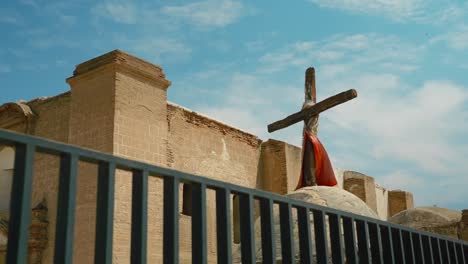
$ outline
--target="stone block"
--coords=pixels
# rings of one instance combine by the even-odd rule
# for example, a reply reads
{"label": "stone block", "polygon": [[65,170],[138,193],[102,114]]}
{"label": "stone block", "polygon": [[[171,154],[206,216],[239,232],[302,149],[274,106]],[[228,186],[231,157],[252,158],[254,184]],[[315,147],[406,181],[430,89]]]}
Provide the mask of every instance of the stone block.
{"label": "stone block", "polygon": [[377,213],[377,208],[376,191],[375,182],[374,178],[358,172],[352,171],[345,171],[343,174],[343,188],[347,191],[352,193],[358,197],[362,200],[373,210]]}
{"label": "stone block", "polygon": [[287,194],[295,190],[300,175],[301,161],[301,149],[278,140],[269,139],[268,141],[262,143],[261,148],[259,171],[259,187],[264,190],[280,194]]}
{"label": "stone block", "polygon": [[391,190],[393,191],[388,191],[388,216],[390,217],[400,212],[414,207],[413,197],[412,193],[400,190]]}

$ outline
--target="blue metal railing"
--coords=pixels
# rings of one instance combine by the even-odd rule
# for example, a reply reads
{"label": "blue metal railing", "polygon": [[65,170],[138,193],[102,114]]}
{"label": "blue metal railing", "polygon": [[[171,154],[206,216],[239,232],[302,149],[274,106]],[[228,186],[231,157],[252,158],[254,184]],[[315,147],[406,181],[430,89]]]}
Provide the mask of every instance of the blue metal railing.
{"label": "blue metal railing", "polygon": [[[163,263],[179,263],[179,221],[178,215],[179,183],[190,183],[192,187],[192,242],[192,263],[207,263],[206,190],[214,190],[216,194],[216,225],[217,263],[232,263],[231,214],[230,194],[237,194],[240,199],[241,257],[242,263],[256,263],[254,212],[254,200],[259,201],[260,209],[262,263],[277,263],[275,236],[280,235],[282,263],[411,263],[468,263],[468,243],[458,240],[354,214],[293,199],[287,197],[156,166],[78,147],[6,131],[0,129],[0,144],[10,145],[16,148],[11,198],[7,256],[7,264],[27,263],[28,229],[30,221],[30,206],[32,187],[34,157],[37,152],[60,156],[58,200],[54,263],[72,263],[74,217],[77,183],[77,161],[98,164],[98,173],[95,256],[95,263],[112,263],[113,220],[115,171],[119,169],[132,171],[131,259],[131,263],[146,263],[147,249],[148,177],[158,177],[163,179]],[[292,210],[297,209],[299,255],[295,254]],[[275,217],[273,208],[276,203],[279,207],[280,234],[275,234]],[[314,240],[311,235],[313,228]]]}

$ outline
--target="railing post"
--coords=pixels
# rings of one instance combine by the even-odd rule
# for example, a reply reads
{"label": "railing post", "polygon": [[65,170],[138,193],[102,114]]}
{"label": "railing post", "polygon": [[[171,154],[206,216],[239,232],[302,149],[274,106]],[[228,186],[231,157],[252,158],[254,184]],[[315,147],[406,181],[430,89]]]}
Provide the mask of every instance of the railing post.
{"label": "railing post", "polygon": [[30,144],[21,144],[19,143],[15,145],[15,155],[13,177],[10,199],[10,215],[8,231],[8,241],[6,261],[7,264],[22,264],[27,262],[27,256],[29,228],[31,215],[31,200],[34,160],[35,146]]}
{"label": "railing post", "polygon": [[394,252],[392,240],[391,228],[389,226],[383,225],[379,225],[381,241],[382,243],[382,256],[385,264],[394,264],[395,262],[394,256]]}
{"label": "railing post", "polygon": [[309,208],[305,207],[297,207],[298,229],[299,236],[300,258],[300,263],[302,264],[313,263],[312,256],[312,246],[311,231],[310,224],[311,226],[310,217],[310,212]]}
{"label": "railing post", "polygon": [[207,263],[207,241],[206,218],[206,185],[203,183],[192,183],[192,263],[200,263],[202,264]]}
{"label": "railing post", "polygon": [[97,206],[96,211],[96,228],[95,251],[95,264],[111,264],[112,262],[113,225],[114,207],[115,174],[116,167],[115,163],[105,162],[99,162],[98,167]]}
{"label": "railing post", "polygon": [[145,264],[147,261],[147,222],[148,214],[147,216],[148,208],[147,209],[148,201],[148,180],[149,174],[147,170],[132,170],[132,208],[131,231],[131,264]]}
{"label": "railing post", "polygon": [[342,251],[343,245],[341,235],[341,222],[340,220],[341,216],[336,214],[330,213],[328,215],[330,231],[331,248],[332,254],[332,263],[344,263],[343,255]]}
{"label": "railing post", "polygon": [[216,190],[216,215],[217,237],[217,249],[218,255],[217,257],[218,263],[222,263],[231,264],[232,260],[231,237],[231,232],[230,195],[230,190],[220,188]]}
{"label": "railing post", "polygon": [[256,262],[254,234],[254,228],[253,205],[253,198],[251,194],[241,193],[239,195],[240,209],[241,207],[240,214],[241,240],[241,258],[243,264],[253,264]]}
{"label": "railing post", "polygon": [[344,240],[345,244],[345,249],[346,259],[348,264],[356,264],[358,260],[357,254],[356,239],[355,231],[356,231],[354,224],[354,219],[346,216],[347,217],[343,217]]}
{"label": "railing post", "polygon": [[319,210],[313,209],[314,222],[315,236],[316,241],[317,263],[322,264],[328,263],[329,259],[328,245],[326,223],[325,219],[325,215],[323,211]]}
{"label": "railing post", "polygon": [[65,264],[72,263],[73,251],[75,204],[76,199],[77,177],[77,173],[78,159],[77,155],[66,153],[61,153],[60,157],[59,180],[59,186],[57,202],[57,212],[56,233],[55,244],[54,263],[59,264]]}
{"label": "railing post", "polygon": [[279,203],[280,215],[280,225],[281,239],[282,259],[282,263],[291,263],[291,264],[295,262],[295,257],[293,235],[292,218],[291,205],[288,203]]}
{"label": "railing post", "polygon": [[264,198],[266,199],[260,199],[261,226],[261,231],[262,241],[261,239],[262,247],[262,253],[263,263],[268,264],[276,264],[276,258],[275,235],[274,223],[273,206],[273,200]]}
{"label": "railing post", "polygon": [[163,260],[164,264],[178,264],[179,256],[179,221],[178,217],[179,199],[179,179],[174,177],[166,176],[164,179],[164,205],[163,225],[164,229],[163,234]]}
{"label": "railing post", "polygon": [[369,234],[367,225],[365,221],[356,219],[356,224],[358,243],[358,248],[359,262],[362,263],[370,263],[371,259],[370,257],[371,257],[369,246]]}

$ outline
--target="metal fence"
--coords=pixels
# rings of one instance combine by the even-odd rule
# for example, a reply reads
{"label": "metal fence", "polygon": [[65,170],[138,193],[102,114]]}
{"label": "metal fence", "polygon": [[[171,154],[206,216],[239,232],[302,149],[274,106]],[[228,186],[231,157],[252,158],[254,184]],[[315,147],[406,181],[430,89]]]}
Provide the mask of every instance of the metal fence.
{"label": "metal fence", "polygon": [[[112,263],[113,220],[115,171],[119,169],[132,171],[131,259],[131,263],[146,263],[147,249],[148,177],[160,177],[163,181],[163,263],[179,263],[179,224],[178,215],[179,183],[190,183],[192,187],[192,242],[192,263],[207,263],[207,241],[206,198],[207,190],[214,190],[216,194],[216,238],[218,263],[232,263],[231,212],[230,194],[238,195],[240,204],[241,258],[242,263],[256,263],[258,259],[255,248],[254,201],[258,201],[260,209],[262,263],[277,263],[277,252],[283,263],[468,263],[468,243],[442,236],[354,214],[296,200],[283,196],[231,184],[114,156],[69,145],[6,131],[0,129],[0,143],[16,147],[11,199],[7,255],[7,264],[27,263],[28,228],[30,221],[30,207],[34,160],[36,153],[49,153],[60,157],[59,182],[54,263],[72,263],[74,216],[77,185],[77,163],[81,161],[97,164],[98,168],[95,263]],[[297,210],[299,255],[295,255],[292,209]],[[279,208],[280,233],[275,234],[273,209],[276,203]],[[281,253],[276,251],[275,236],[281,236]]]}

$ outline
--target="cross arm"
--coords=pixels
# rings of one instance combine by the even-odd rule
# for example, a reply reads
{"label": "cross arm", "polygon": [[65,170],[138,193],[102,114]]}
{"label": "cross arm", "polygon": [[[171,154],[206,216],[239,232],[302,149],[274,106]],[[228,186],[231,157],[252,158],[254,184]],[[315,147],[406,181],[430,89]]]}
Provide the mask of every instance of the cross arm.
{"label": "cross arm", "polygon": [[304,109],[285,118],[281,120],[275,122],[268,125],[268,132],[273,132],[280,129],[287,127],[296,123],[304,120],[306,117],[316,115],[326,110],[343,103],[348,101],[356,97],[357,97],[357,91],[351,88],[350,90],[337,94],[326,99],[316,104],[309,108]]}

